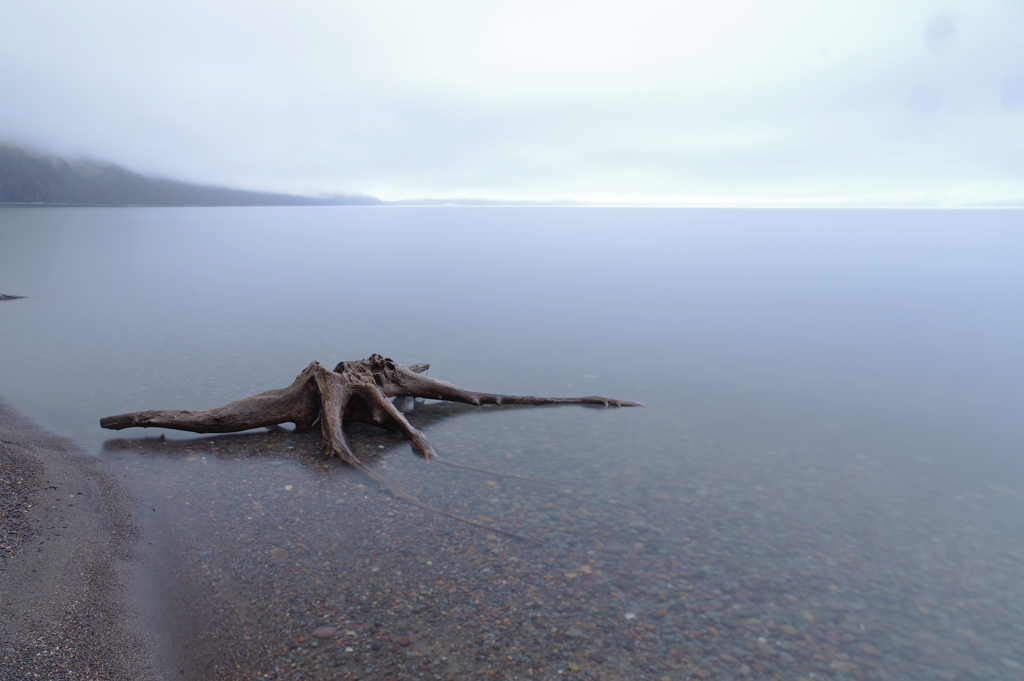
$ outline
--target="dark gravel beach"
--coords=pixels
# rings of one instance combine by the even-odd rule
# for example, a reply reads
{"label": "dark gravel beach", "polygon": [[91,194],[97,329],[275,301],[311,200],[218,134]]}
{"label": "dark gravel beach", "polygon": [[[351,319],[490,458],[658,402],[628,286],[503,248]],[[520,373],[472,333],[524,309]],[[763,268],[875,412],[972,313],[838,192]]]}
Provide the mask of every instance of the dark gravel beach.
{"label": "dark gravel beach", "polygon": [[157,678],[152,665],[151,640],[142,632],[134,599],[137,560],[134,556],[138,533],[133,518],[133,506],[124,487],[97,457],[87,454],[70,441],[39,430],[0,401],[0,677],[5,681],[68,679],[148,680]]}
{"label": "dark gravel beach", "polygon": [[[753,679],[1006,680],[1024,679],[1024,496],[1018,482],[998,484],[981,472],[953,476],[930,461],[884,462],[869,448],[829,452],[820,441],[785,449],[673,434],[678,459],[653,462],[606,441],[608,411],[558,409],[527,412],[537,431],[523,426],[513,410],[434,405],[413,415],[451,459],[538,478],[534,483],[422,463],[394,436],[368,428],[352,428],[354,447],[411,494],[470,518],[533,537],[533,543],[464,525],[391,499],[369,480],[321,455],[318,436],[281,432],[177,440],[125,439],[108,441],[105,457],[143,490],[154,563],[165,566],[168,582],[189,585],[188,593],[165,596],[184,679],[597,679],[606,680]],[[537,434],[550,432],[557,419],[563,425],[556,440]]]}

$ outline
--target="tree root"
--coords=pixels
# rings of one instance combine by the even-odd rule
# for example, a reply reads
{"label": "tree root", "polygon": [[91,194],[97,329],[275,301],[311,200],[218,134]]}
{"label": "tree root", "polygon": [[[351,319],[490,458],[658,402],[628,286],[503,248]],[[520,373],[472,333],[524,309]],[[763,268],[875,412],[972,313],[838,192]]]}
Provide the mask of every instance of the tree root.
{"label": "tree root", "polygon": [[528,537],[480,523],[426,504],[395,486],[391,481],[360,460],[349,447],[343,431],[344,421],[362,422],[398,431],[404,435],[427,461],[433,458],[446,465],[524,480],[530,479],[446,461],[438,457],[422,432],[415,428],[389,399],[394,397],[444,400],[471,404],[522,405],[569,404],[601,405],[606,407],[643,406],[638,403],[595,396],[572,398],[554,398],[483,393],[461,389],[449,383],[420,375],[430,367],[426,364],[405,365],[375,354],[367,359],[340,363],[331,372],[315,361],[302,371],[290,386],[235,401],[218,408],[206,410],[154,410],[128,413],[101,418],[100,427],[117,430],[133,427],[158,427],[201,433],[228,433],[292,422],[298,430],[307,430],[318,424],[329,452],[365,474],[394,496],[414,506],[479,527],[529,541]]}

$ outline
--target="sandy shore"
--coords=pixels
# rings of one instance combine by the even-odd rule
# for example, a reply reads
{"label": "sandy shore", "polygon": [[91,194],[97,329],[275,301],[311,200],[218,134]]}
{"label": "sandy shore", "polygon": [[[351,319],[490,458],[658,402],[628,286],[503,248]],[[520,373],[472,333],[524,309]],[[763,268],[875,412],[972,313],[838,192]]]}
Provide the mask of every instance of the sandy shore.
{"label": "sandy shore", "polygon": [[40,430],[0,401],[0,678],[10,681],[25,679],[155,679],[151,640],[142,630],[138,610],[133,601],[139,531],[133,519],[133,501],[116,475],[106,470],[98,458],[88,454],[71,441]]}

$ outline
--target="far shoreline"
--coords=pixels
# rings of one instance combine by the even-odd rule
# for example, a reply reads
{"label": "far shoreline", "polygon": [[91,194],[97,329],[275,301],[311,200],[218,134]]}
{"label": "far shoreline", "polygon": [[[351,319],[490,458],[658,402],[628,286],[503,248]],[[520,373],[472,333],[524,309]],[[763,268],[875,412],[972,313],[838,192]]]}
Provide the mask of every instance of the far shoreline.
{"label": "far shoreline", "polygon": [[483,209],[494,208],[543,209],[722,211],[836,212],[841,211],[875,212],[918,211],[1024,211],[1024,204],[968,204],[946,205],[797,203],[678,204],[618,203],[589,203],[566,201],[541,202],[523,201],[433,201],[399,200],[365,204],[355,203],[336,204],[316,203],[274,204],[100,204],[78,203],[24,203],[0,202],[0,208],[26,208],[30,209],[59,208],[95,208],[100,209],[133,208],[231,209],[236,208],[294,208],[387,209]]}

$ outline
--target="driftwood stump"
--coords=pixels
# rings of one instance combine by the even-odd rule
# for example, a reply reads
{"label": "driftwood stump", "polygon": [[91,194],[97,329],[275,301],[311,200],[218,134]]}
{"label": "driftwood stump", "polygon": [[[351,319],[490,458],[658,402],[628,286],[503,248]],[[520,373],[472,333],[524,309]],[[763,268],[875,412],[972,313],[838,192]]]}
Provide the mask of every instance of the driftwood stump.
{"label": "driftwood stump", "polygon": [[[331,371],[314,361],[302,371],[290,386],[235,401],[225,406],[207,410],[150,410],[105,417],[99,422],[103,428],[118,430],[133,427],[157,427],[201,433],[226,433],[290,423],[298,430],[307,430],[318,424],[329,451],[374,480],[393,495],[417,507],[487,529],[493,528],[428,505],[399,489],[392,482],[357,458],[345,440],[343,428],[344,421],[356,421],[400,431],[425,458],[464,468],[475,468],[445,461],[437,455],[422,433],[412,426],[390,398],[410,399],[419,398],[453,401],[476,405],[521,405],[580,404],[610,407],[643,406],[638,403],[597,396],[577,397],[532,397],[476,392],[459,388],[449,383],[420,375],[429,368],[428,364],[405,365],[375,354],[367,359],[340,363]],[[526,538],[511,532],[497,530],[509,535]]]}

